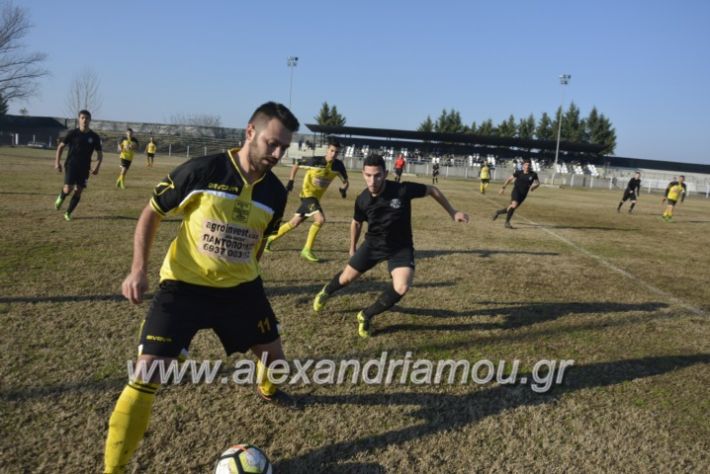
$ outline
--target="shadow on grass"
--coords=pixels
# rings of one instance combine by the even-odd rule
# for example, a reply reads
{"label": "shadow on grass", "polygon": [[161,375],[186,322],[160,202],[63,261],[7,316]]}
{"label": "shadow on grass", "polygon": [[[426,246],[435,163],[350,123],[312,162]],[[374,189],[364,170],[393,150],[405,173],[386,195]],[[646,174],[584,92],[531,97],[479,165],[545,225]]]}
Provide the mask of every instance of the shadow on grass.
{"label": "shadow on grass", "polygon": [[523,227],[545,228],[550,229],[560,229],[583,230],[619,231],[623,232],[634,231],[639,231],[639,228],[624,228],[616,227],[594,226],[579,226],[563,225],[541,224],[530,224],[522,222],[518,222],[516,226]]}
{"label": "shadow on grass", "polygon": [[[491,323],[479,322],[467,324],[397,324],[384,327],[378,330],[376,326],[372,334],[385,334],[403,331],[430,331],[453,330],[496,329],[513,329],[553,320],[569,315],[591,313],[615,313],[637,311],[654,312],[669,305],[657,302],[633,304],[606,302],[580,303],[557,303],[522,303],[518,306],[514,306],[466,311],[457,311],[432,308],[412,308],[397,306],[393,307],[391,311],[418,316],[423,316],[437,319],[471,317],[485,316],[490,317],[503,316],[506,320],[501,323]],[[376,321],[385,320],[387,312],[376,317]]]}
{"label": "shadow on grass", "polygon": [[[29,296],[7,297],[0,297],[0,303],[49,303],[72,302],[101,301],[114,301],[121,302],[127,300],[124,296],[117,294],[112,294],[110,295],[68,295],[46,296]],[[147,293],[142,297],[146,300],[153,298],[153,293]]]}
{"label": "shadow on grass", "polygon": [[[419,408],[408,416],[418,419],[416,425],[363,438],[335,443],[316,449],[293,458],[275,463],[274,467],[277,472],[341,472],[336,470],[322,470],[337,462],[350,459],[361,453],[385,452],[391,446],[403,445],[426,436],[452,430],[457,430],[503,412],[523,406],[533,406],[554,403],[566,394],[585,389],[611,386],[636,379],[656,376],[700,364],[710,364],[710,354],[694,354],[696,355],[651,357],[571,367],[566,370],[564,382],[545,394],[537,394],[524,385],[503,385],[477,390],[465,395],[449,395],[441,393],[382,393],[362,395],[313,395],[301,397],[304,403],[312,405],[352,405],[375,407],[379,412],[393,405],[413,405]],[[531,380],[531,374],[519,374]],[[376,471],[356,471],[361,472],[380,472]]]}
{"label": "shadow on grass", "polygon": [[[303,296],[297,300],[300,303],[313,300],[316,295],[329,280],[325,279],[320,283],[304,285],[282,286],[269,286],[265,288],[266,293],[268,297],[272,297],[290,295],[294,294]],[[357,294],[372,291],[381,291],[388,285],[392,284],[388,281],[377,279],[362,279],[338,291],[334,298],[346,295]],[[445,281],[441,282],[417,283],[417,288],[440,288],[456,286],[457,283],[452,281]]]}
{"label": "shadow on grass", "polygon": [[560,253],[552,252],[517,251],[515,250],[500,250],[478,249],[444,249],[440,250],[415,250],[415,258],[420,259],[433,258],[447,255],[464,254],[472,254],[477,255],[481,258],[488,258],[495,255],[520,255],[543,256],[558,256]]}

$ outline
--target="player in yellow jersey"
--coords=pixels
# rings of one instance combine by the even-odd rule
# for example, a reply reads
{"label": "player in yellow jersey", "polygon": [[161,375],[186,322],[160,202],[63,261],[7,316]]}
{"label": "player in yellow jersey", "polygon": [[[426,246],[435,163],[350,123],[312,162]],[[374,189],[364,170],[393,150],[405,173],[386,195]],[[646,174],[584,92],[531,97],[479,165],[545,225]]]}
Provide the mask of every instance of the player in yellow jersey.
{"label": "player in yellow jersey", "polygon": [[137,150],[139,146],[138,140],[133,135],[133,131],[131,128],[127,128],[125,137],[119,142],[120,154],[120,163],[121,170],[118,178],[116,182],[116,187],[123,189],[125,189],[125,177],[127,172],[131,165],[134,155],[135,150]]}
{"label": "player in yellow jersey", "polygon": [[687,192],[687,187],[685,183],[685,177],[681,175],[677,179],[670,182],[665,191],[662,201],[663,202],[667,203],[666,208],[663,213],[662,218],[667,222],[672,221],[673,210],[679,199],[683,203]]}
{"label": "player in yellow jersey", "polygon": [[146,156],[146,167],[151,167],[153,166],[155,154],[157,150],[157,145],[155,142],[153,137],[151,136],[148,143],[145,148]]}
{"label": "player in yellow jersey", "polygon": [[348,186],[349,186],[347,172],[342,161],[336,158],[340,149],[340,145],[337,141],[331,140],[328,145],[325,157],[315,157],[295,164],[292,168],[286,189],[290,192],[293,188],[294,180],[299,168],[307,168],[308,170],[304,178],[300,196],[301,204],[292,219],[281,226],[276,234],[268,238],[265,250],[270,251],[272,243],[297,227],[307,218],[312,216],[314,221],[310,228],[306,242],[301,252],[301,256],[312,263],[320,260],[312,253],[312,248],[318,233],[326,221],[325,216],[320,204],[320,200],[332,181],[338,176],[344,185],[340,189],[341,197],[345,199]]}
{"label": "player in yellow jersey", "polygon": [[485,192],[489,184],[490,180],[490,169],[488,163],[484,162],[480,170],[480,190],[481,194],[485,194]]}
{"label": "player in yellow jersey", "polygon": [[[264,236],[277,227],[284,211],[287,195],[283,185],[271,171],[289,147],[293,134],[299,127],[298,121],[285,106],[269,101],[255,110],[247,125],[243,148],[213,155],[191,159],[176,168],[155,188],[152,199],[142,212],[136,227],[131,271],[122,284],[122,294],[134,304],[140,304],[148,287],[147,274],[149,251],[163,216],[173,210],[182,213],[182,224],[165,257],[160,273],[160,283],[141,328],[138,363],[135,372],[121,394],[110,418],[104,459],[105,473],[124,473],[147,428],[156,392],[162,382],[159,365],[174,363],[183,348],[187,348],[198,329],[211,329],[217,334],[227,354],[250,351],[268,364],[284,358],[277,321],[263,288],[258,261],[263,250]],[[267,379],[259,381],[258,393],[264,400],[293,406],[293,400]],[[257,364],[263,374],[264,364]]]}

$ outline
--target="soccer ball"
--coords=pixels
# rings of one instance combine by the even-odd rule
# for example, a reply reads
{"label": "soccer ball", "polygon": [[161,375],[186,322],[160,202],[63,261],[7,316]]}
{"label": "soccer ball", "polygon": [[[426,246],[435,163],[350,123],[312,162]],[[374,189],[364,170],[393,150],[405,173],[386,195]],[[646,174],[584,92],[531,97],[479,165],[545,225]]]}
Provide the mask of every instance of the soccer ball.
{"label": "soccer ball", "polygon": [[270,461],[264,452],[255,446],[247,444],[238,444],[232,446],[221,454],[219,459],[216,464],[214,474],[272,474],[272,467]]}

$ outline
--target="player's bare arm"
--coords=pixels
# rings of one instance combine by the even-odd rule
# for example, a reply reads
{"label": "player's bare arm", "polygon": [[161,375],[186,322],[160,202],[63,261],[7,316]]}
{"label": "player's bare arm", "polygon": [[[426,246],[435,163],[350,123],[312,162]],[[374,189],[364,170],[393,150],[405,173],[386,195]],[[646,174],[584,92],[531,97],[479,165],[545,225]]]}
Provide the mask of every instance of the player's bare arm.
{"label": "player's bare arm", "polygon": [[361,233],[362,227],[362,223],[357,221],[353,219],[351,223],[350,232],[350,247],[349,252],[350,256],[354,255],[356,251],[358,241]]}
{"label": "player's bare arm", "polygon": [[148,288],[147,269],[149,257],[149,251],[162,219],[160,215],[154,211],[149,203],[143,210],[136,226],[136,230],[134,236],[134,250],[131,271],[122,284],[122,294],[130,301],[134,304],[138,304],[142,302],[143,295]]}
{"label": "player's bare arm", "polygon": [[427,186],[427,195],[433,197],[447,212],[454,221],[468,223],[469,221],[469,217],[466,213],[455,210],[448,200],[444,195],[437,187],[433,186]]}
{"label": "player's bare arm", "polygon": [[289,179],[286,188],[289,193],[293,190],[294,185],[294,181],[299,168],[299,164],[295,163],[292,167],[289,175]]}
{"label": "player's bare arm", "polygon": [[509,176],[511,177],[508,177],[502,186],[501,191],[500,189],[499,194],[503,194],[504,191],[508,184],[514,180],[514,176]]}
{"label": "player's bare arm", "polygon": [[92,171],[90,172],[94,175],[98,175],[101,164],[103,159],[103,155],[102,151],[97,151],[97,156],[96,165]]}
{"label": "player's bare arm", "polygon": [[62,172],[62,168],[61,159],[65,145],[63,142],[60,142],[57,148],[55,156],[55,160],[54,165],[55,169],[59,172]]}

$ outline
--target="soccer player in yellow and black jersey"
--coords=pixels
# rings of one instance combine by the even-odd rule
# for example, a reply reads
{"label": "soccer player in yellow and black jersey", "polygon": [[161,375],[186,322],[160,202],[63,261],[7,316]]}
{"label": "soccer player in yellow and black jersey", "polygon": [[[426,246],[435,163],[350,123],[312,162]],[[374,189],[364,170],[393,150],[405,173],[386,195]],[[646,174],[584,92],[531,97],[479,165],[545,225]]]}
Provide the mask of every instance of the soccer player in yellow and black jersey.
{"label": "soccer player in yellow and black jersey", "polygon": [[340,189],[341,197],[345,199],[348,186],[349,186],[347,172],[342,161],[336,158],[341,145],[336,141],[330,141],[327,150],[325,157],[316,157],[294,164],[291,171],[286,189],[290,192],[293,188],[295,177],[299,168],[307,168],[308,170],[304,177],[301,194],[301,204],[292,219],[281,226],[276,234],[268,238],[266,250],[270,250],[273,243],[298,226],[307,218],[312,216],[314,221],[309,230],[306,242],[301,252],[301,256],[312,263],[320,260],[312,253],[313,244],[321,228],[326,221],[324,213],[320,204],[320,200],[333,180],[338,176],[344,185]]}
{"label": "soccer player in yellow and black jersey", "polygon": [[151,136],[148,143],[145,148],[146,156],[146,161],[147,159],[146,166],[151,168],[153,165],[155,154],[157,149],[157,145],[155,142],[153,137]]}
{"label": "soccer player in yellow and black jersey", "polygon": [[666,208],[663,213],[662,218],[667,222],[672,221],[673,210],[678,201],[683,202],[686,196],[687,191],[687,187],[685,183],[685,177],[681,175],[677,179],[670,182],[665,191],[662,201],[667,203]]}
{"label": "soccer player in yellow and black jersey", "polygon": [[134,155],[135,150],[137,150],[139,146],[139,142],[133,135],[133,130],[129,127],[126,131],[126,137],[119,142],[120,154],[120,164],[121,170],[118,178],[115,186],[125,190],[125,176],[131,165]]}
{"label": "soccer player in yellow and black jersey", "polygon": [[[182,224],[165,257],[160,273],[160,284],[141,328],[138,364],[135,373],[120,395],[110,419],[105,452],[105,473],[124,472],[147,427],[155,395],[161,381],[157,369],[152,377],[144,369],[174,362],[183,348],[187,348],[196,332],[201,329],[213,329],[227,353],[251,351],[269,364],[284,357],[275,315],[264,292],[258,265],[266,235],[277,226],[285,207],[287,194],[281,182],[271,171],[289,147],[293,134],[299,127],[298,121],[285,106],[269,101],[257,109],[247,123],[245,145],[241,149],[190,160],[178,167],[156,186],[152,198],[141,214],[136,227],[132,268],[122,285],[122,294],[134,304],[140,303],[148,286],[146,274],[150,247],[163,216],[174,210],[182,213]],[[258,394],[267,401],[292,403],[291,399],[267,380],[259,381]],[[258,365],[262,374],[265,365]]]}
{"label": "soccer player in yellow and black jersey", "polygon": [[[101,140],[98,134],[90,130],[91,115],[88,110],[81,110],[78,115],[79,128],[70,131],[61,141],[56,150],[54,167],[58,172],[62,172],[61,158],[64,149],[68,144],[69,150],[64,166],[65,176],[63,188],[55,201],[55,209],[59,210],[67,196],[73,191],[73,195],[64,216],[65,220],[70,221],[72,213],[78,204],[82,193],[88,182],[89,174],[97,175],[99,171],[103,157]],[[91,170],[91,158],[95,150],[97,154],[97,160],[95,168]]]}
{"label": "soccer player in yellow and black jersey", "polygon": [[480,190],[481,194],[485,194],[485,192],[489,184],[490,180],[490,168],[487,162],[484,162],[480,170]]}

